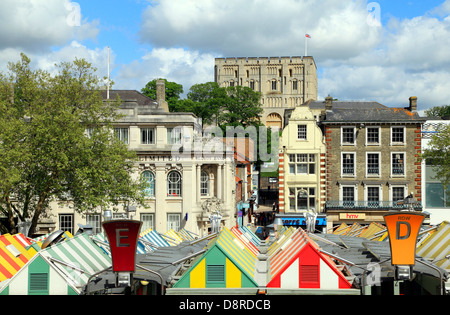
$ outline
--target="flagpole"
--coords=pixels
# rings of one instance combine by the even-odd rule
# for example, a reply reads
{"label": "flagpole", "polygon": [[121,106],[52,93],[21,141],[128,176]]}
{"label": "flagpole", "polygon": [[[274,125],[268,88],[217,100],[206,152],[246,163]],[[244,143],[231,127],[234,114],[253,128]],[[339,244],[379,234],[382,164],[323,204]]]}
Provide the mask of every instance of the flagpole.
{"label": "flagpole", "polygon": [[307,37],[305,34],[305,56],[307,56]]}

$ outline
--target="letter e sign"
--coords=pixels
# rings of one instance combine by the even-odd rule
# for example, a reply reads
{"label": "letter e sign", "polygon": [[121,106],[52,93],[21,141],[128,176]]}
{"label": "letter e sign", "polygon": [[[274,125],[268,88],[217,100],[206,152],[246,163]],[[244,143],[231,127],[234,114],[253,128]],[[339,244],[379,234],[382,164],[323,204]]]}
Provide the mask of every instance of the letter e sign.
{"label": "letter e sign", "polygon": [[415,265],[415,256],[417,237],[421,226],[424,219],[424,215],[420,213],[408,212],[398,212],[396,213],[388,214],[384,216],[385,222],[388,230],[391,252],[392,262],[391,260],[392,265]]}
{"label": "letter e sign", "polygon": [[143,222],[131,220],[111,220],[103,223],[103,227],[107,235],[109,242],[111,251],[113,267],[114,272],[135,272],[135,260],[137,243],[142,223]]}

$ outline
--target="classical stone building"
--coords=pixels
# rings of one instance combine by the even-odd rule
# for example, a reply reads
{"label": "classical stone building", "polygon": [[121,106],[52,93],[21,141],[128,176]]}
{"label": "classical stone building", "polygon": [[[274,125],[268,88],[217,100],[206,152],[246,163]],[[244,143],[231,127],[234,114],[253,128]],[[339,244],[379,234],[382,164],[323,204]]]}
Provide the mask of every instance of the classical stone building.
{"label": "classical stone building", "polygon": [[284,115],[285,109],[295,107],[303,104],[310,100],[316,100],[318,87],[317,78],[317,68],[313,57],[250,57],[246,58],[215,58],[215,80],[221,87],[238,86],[245,86],[262,93],[261,103],[264,110],[261,120],[266,126],[275,126],[281,129],[284,125]]}
{"label": "classical stone building", "polygon": [[414,206],[417,210],[421,209],[422,195],[422,169],[419,157],[421,150],[421,129],[425,119],[420,117],[417,113],[417,97],[410,97],[410,107],[404,108],[391,108],[376,102],[337,102],[328,96],[324,102],[309,102],[309,106],[320,120],[325,134],[326,156],[326,206],[328,229],[343,222],[367,224],[371,222],[384,222],[383,216],[387,211],[404,209],[400,203],[411,193],[417,202]]}
{"label": "classical stone building", "polygon": [[[129,150],[135,150],[139,158],[136,168],[135,176],[144,178],[150,184],[146,191],[149,209],[128,205],[119,206],[113,213],[114,217],[129,217],[144,222],[141,230],[152,228],[163,234],[171,229],[177,230],[184,228],[200,236],[206,235],[211,225],[210,218],[212,214],[220,214],[222,225],[229,227],[235,224],[235,187],[234,152],[233,148],[225,145],[222,139],[204,138],[197,117],[191,113],[170,113],[164,96],[164,84],[161,80],[157,85],[158,93],[157,101],[152,100],[138,92],[133,90],[113,90],[109,92],[111,100],[119,95],[122,101],[119,111],[124,116],[113,125],[115,134],[128,145]],[[90,214],[80,215],[70,208],[70,203],[66,206],[55,205],[52,212],[55,228],[76,232],[78,224],[93,226],[95,232],[100,232],[103,213],[97,209]]]}

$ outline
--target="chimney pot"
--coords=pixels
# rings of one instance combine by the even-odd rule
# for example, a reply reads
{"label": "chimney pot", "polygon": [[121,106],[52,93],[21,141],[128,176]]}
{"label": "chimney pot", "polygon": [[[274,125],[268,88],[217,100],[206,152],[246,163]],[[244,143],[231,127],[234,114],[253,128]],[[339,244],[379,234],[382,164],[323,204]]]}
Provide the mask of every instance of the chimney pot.
{"label": "chimney pot", "polygon": [[332,109],[332,105],[333,99],[330,95],[326,97],[325,100],[326,106],[325,106],[327,111],[331,111]]}

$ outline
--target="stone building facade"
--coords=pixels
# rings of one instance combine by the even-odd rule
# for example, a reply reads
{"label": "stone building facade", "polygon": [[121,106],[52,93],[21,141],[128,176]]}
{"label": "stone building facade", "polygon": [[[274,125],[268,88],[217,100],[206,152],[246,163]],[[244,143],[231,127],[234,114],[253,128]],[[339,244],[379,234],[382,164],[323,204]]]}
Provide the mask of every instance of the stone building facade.
{"label": "stone building facade", "polygon": [[[170,113],[164,96],[164,84],[158,81],[158,101],[152,100],[136,91],[130,90],[113,90],[109,93],[112,100],[119,94],[122,101],[119,111],[124,116],[114,124],[115,135],[125,142],[130,150],[136,151],[139,159],[134,176],[148,181],[149,186],[146,192],[148,208],[125,205],[112,209],[114,218],[132,218],[143,222],[141,230],[152,228],[161,234],[173,229],[177,230],[184,228],[200,236],[206,235],[211,226],[210,217],[218,212],[222,218],[221,224],[231,228],[235,223],[235,189],[234,185],[235,173],[234,150],[219,139],[203,138],[202,129],[196,116],[191,113]],[[95,232],[100,232],[103,215],[98,208],[91,213],[81,215],[70,208],[70,203],[62,206],[55,203],[52,209],[52,218],[55,228],[75,232],[78,224],[92,226]]]}
{"label": "stone building facade", "polygon": [[317,68],[313,57],[250,57],[246,58],[215,58],[215,81],[221,87],[238,86],[243,86],[248,87],[256,91],[261,92],[262,96],[261,103],[264,110],[261,120],[266,126],[275,126],[280,128],[284,127],[284,113],[286,108],[293,108],[303,104],[310,100],[316,100],[318,91]]}
{"label": "stone building facade", "polygon": [[391,108],[375,102],[334,102],[330,96],[323,102],[313,102],[308,105],[313,108],[324,118],[321,123],[324,131],[326,150],[326,207],[328,227],[345,222],[349,223],[358,222],[362,224],[373,222],[384,222],[383,216],[387,211],[404,209],[401,203],[411,193],[417,202],[414,207],[421,210],[422,192],[422,185],[421,181],[422,167],[419,158],[421,151],[421,127],[425,120],[417,115],[417,98],[411,97],[409,108]]}

